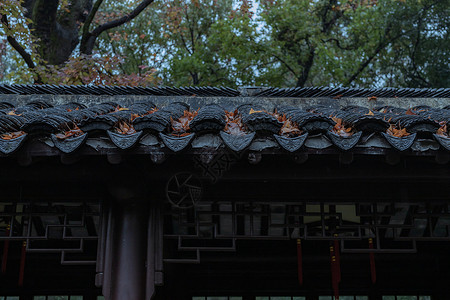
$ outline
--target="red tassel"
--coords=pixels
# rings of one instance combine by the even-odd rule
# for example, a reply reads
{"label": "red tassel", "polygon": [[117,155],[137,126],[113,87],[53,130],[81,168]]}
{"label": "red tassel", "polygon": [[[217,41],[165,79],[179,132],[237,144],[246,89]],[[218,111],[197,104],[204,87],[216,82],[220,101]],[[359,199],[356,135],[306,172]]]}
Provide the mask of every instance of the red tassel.
{"label": "red tassel", "polygon": [[25,268],[26,250],[26,246],[27,244],[25,240],[22,245],[21,258],[20,263],[19,278],[18,282],[18,286],[21,287],[23,286],[24,272]]}
{"label": "red tassel", "polygon": [[[1,273],[4,274],[6,273],[7,262],[9,246],[9,240],[5,240],[3,249],[2,264],[1,269]],[[9,237],[10,233],[10,225],[7,225],[6,232],[6,237]]]}
{"label": "red tassel", "polygon": [[303,278],[302,261],[302,251],[301,240],[299,239],[297,239],[297,251],[298,269],[298,280],[300,285],[303,285]]}
{"label": "red tassel", "polygon": [[[338,240],[334,240],[334,252],[336,259],[336,272],[337,280],[340,284],[341,280],[341,275],[340,260],[339,243],[339,241]],[[334,236],[337,237],[337,235]]]}
{"label": "red tassel", "polygon": [[[375,253],[371,252],[369,254],[370,261],[371,279],[373,284],[377,283],[376,282],[376,270],[375,263],[374,254]],[[373,239],[371,238],[369,238],[369,249],[373,249]]]}
{"label": "red tassel", "polygon": [[339,285],[337,273],[337,266],[335,253],[334,248],[333,246],[330,246],[330,251],[331,265],[332,283],[332,287],[334,294],[335,300],[339,300]]}

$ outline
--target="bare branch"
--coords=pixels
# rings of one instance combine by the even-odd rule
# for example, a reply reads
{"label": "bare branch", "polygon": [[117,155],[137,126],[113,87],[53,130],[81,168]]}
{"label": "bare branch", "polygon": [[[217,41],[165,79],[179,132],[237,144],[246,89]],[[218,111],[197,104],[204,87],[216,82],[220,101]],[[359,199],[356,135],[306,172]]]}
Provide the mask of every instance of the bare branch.
{"label": "bare branch", "polygon": [[[143,0],[133,11],[126,15],[120,18],[111,21],[104,24],[100,25],[91,32],[87,34],[83,34],[83,38],[82,43],[80,47],[81,52],[85,54],[91,54],[95,44],[95,41],[100,34],[105,31],[119,26],[125,23],[130,21],[139,15],[145,8],[151,4],[155,0]],[[94,6],[98,4],[99,7],[102,1],[103,0],[97,0]],[[97,11],[95,11],[92,15],[90,23],[91,22]],[[89,27],[85,24],[87,32]]]}
{"label": "bare branch", "polygon": [[[13,36],[9,35],[7,35],[7,39],[9,43],[21,56],[22,57],[29,68],[34,69],[35,65],[30,54],[25,50]],[[7,16],[5,15],[1,15],[1,22],[5,27],[9,29],[9,25],[8,23]]]}
{"label": "bare branch", "polygon": [[296,72],[292,69],[290,65],[278,56],[274,54],[273,53],[273,57],[283,64],[284,64],[287,69],[297,78],[298,78],[298,76]]}
{"label": "bare branch", "polygon": [[86,19],[86,20],[83,25],[82,33],[82,37],[80,47],[81,52],[85,53],[85,48],[90,35],[89,29],[96,14],[103,1],[104,0],[97,0],[93,6],[93,7]]}

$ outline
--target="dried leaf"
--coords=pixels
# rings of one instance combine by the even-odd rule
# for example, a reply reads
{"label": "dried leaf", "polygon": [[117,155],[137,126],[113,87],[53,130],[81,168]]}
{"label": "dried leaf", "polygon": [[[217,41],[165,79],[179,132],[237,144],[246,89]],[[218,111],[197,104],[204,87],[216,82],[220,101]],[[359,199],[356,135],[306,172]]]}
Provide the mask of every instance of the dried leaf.
{"label": "dried leaf", "polygon": [[437,130],[436,134],[443,137],[449,138],[449,134],[447,129],[447,125],[445,121],[443,121],[439,123],[442,126]]}
{"label": "dried leaf", "polygon": [[133,125],[124,120],[122,120],[118,122],[115,127],[116,132],[120,133],[121,134],[128,134],[128,135],[136,133],[136,131],[133,126]]}
{"label": "dried leaf", "polygon": [[24,134],[26,133],[22,131],[17,131],[19,132],[15,132],[5,133],[0,136],[0,137],[5,140],[11,140],[19,137],[23,135]]}
{"label": "dried leaf", "polygon": [[416,113],[411,110],[411,108],[406,111],[406,115],[418,115]]}
{"label": "dried leaf", "polygon": [[83,135],[84,133],[76,124],[72,124],[72,129],[69,128],[69,130],[61,133],[55,134],[55,135],[57,138],[62,140],[71,137],[75,137]]}
{"label": "dried leaf", "polygon": [[397,126],[393,124],[392,123],[388,129],[387,128],[387,133],[392,136],[397,137],[403,137],[408,136],[411,134],[406,131],[406,128],[401,128],[400,125]]}
{"label": "dried leaf", "polygon": [[336,123],[332,130],[335,133],[340,136],[344,137],[348,137],[352,135],[355,131],[355,129],[349,124],[345,122],[341,119],[336,117],[331,117],[333,121],[337,122]]}
{"label": "dried leaf", "polygon": [[17,114],[16,115],[15,110],[11,111],[10,111],[6,114],[8,115],[21,116],[21,114]]}
{"label": "dried leaf", "polygon": [[251,108],[249,114],[257,113],[262,112],[264,112],[264,110],[253,110],[253,108]]}
{"label": "dried leaf", "polygon": [[242,118],[238,111],[236,110],[232,112],[227,111],[225,112],[226,124],[224,130],[224,131],[230,134],[237,135],[243,135],[245,134],[247,130],[242,122]]}
{"label": "dried leaf", "polygon": [[190,129],[189,125],[193,118],[198,115],[198,110],[196,111],[191,111],[185,110],[183,114],[178,120],[173,120],[171,117],[172,129],[172,135],[179,136],[183,136],[183,134],[188,133],[185,135],[189,134]]}

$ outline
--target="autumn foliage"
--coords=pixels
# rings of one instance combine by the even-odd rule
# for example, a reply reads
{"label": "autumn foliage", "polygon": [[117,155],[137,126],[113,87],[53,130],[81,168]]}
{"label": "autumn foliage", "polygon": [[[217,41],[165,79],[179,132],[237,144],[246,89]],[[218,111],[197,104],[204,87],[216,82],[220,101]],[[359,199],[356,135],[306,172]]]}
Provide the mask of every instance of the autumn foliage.
{"label": "autumn foliage", "polygon": [[[135,130],[133,125],[132,124],[133,120],[140,117],[151,114],[159,110],[155,107],[143,114],[131,113],[130,118],[129,120],[121,120],[116,123],[114,127],[116,132],[122,134],[130,135],[136,133],[136,130]],[[129,108],[117,106],[114,112],[124,111],[129,110]]]}
{"label": "autumn foliage", "polygon": [[436,134],[442,137],[449,138],[449,135],[447,127],[447,122],[443,121],[439,123],[441,127],[437,130]]}
{"label": "autumn foliage", "polygon": [[19,132],[13,132],[1,134],[0,138],[4,140],[11,140],[19,137],[25,134],[25,132],[21,131],[17,131]]}
{"label": "autumn foliage", "polygon": [[298,124],[294,122],[284,114],[279,114],[276,110],[274,114],[273,112],[273,116],[275,116],[279,122],[283,123],[283,124],[280,130],[279,135],[291,138],[296,137],[302,134],[302,131],[298,128]]}
{"label": "autumn foliage", "polygon": [[336,117],[332,117],[332,120],[336,123],[332,130],[334,133],[340,136],[344,137],[348,137],[352,135],[355,131],[355,129],[349,124],[345,122],[341,119]]}
{"label": "autumn foliage", "polygon": [[64,140],[71,137],[77,137],[82,135],[85,133],[75,124],[73,124],[73,128],[68,130],[61,133],[55,134],[56,137],[61,140]]}
{"label": "autumn foliage", "polygon": [[190,134],[190,129],[189,125],[193,118],[198,115],[198,111],[199,110],[190,112],[192,111],[185,110],[182,116],[176,120],[171,119],[172,127],[172,135],[179,137],[181,137],[186,136]]}
{"label": "autumn foliage", "polygon": [[119,56],[99,55],[78,55],[80,56],[70,58],[64,65],[49,65],[37,67],[36,72],[40,76],[42,83],[48,84],[83,85],[90,85],[88,84],[111,86],[109,85],[124,86],[129,86],[133,87],[138,86],[145,87],[154,86],[159,83],[159,79],[156,75],[156,70],[145,66],[141,67],[139,73],[123,74],[120,69],[121,65],[125,63],[125,59]]}
{"label": "autumn foliage", "polygon": [[118,122],[115,127],[116,132],[123,134],[130,135],[136,133],[136,131],[133,126],[133,125],[126,121],[122,120]]}
{"label": "autumn foliage", "polygon": [[226,124],[224,130],[227,133],[235,135],[242,135],[246,134],[247,130],[245,126],[242,121],[242,117],[240,113],[236,110],[234,111],[226,111],[225,114]]}
{"label": "autumn foliage", "polygon": [[401,138],[402,137],[408,136],[411,134],[406,131],[406,128],[401,128],[401,126],[399,125],[391,124],[389,128],[387,129],[387,133],[392,136]]}

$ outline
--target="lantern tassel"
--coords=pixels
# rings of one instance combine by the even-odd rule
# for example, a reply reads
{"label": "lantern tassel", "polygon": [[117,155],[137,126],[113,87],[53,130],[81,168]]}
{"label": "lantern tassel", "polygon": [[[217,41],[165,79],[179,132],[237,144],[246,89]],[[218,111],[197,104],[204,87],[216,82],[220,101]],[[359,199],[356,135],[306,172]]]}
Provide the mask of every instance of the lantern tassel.
{"label": "lantern tassel", "polygon": [[18,286],[21,287],[23,286],[24,274],[25,267],[26,251],[26,246],[27,244],[25,240],[22,244],[21,256],[20,263],[19,278],[18,282]]}
{"label": "lantern tassel", "polygon": [[[371,279],[373,284],[377,283],[376,282],[376,270],[374,254],[375,253],[371,252],[369,254],[370,261]],[[371,238],[369,238],[369,249],[373,249],[373,239]]]}
{"label": "lantern tassel", "polygon": [[[7,238],[4,243],[2,260],[1,273],[4,274],[6,273],[7,262],[8,256],[9,245],[9,241]],[[10,225],[8,224],[6,228],[6,237],[9,237],[10,233]]]}
{"label": "lantern tassel", "polygon": [[301,240],[299,239],[297,239],[297,253],[298,271],[298,280],[300,285],[303,285],[303,274],[302,257],[302,249]]}

